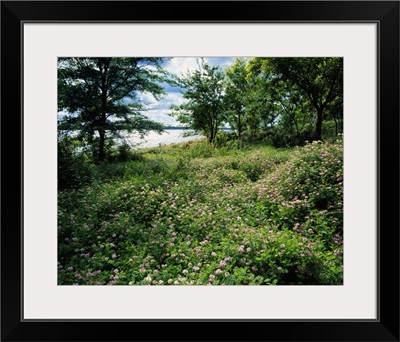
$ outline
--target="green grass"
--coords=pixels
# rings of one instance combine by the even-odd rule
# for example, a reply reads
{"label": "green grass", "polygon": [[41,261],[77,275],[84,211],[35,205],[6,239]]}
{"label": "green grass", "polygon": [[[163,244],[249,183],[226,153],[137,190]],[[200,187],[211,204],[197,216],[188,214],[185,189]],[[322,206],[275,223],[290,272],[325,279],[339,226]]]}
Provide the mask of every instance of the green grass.
{"label": "green grass", "polygon": [[135,160],[102,166],[96,169],[94,179],[89,186],[59,192],[58,205],[58,283],[68,285],[74,284],[123,285],[282,285],[343,284],[343,153],[341,139],[334,143],[313,143],[301,148],[276,149],[261,143],[246,144],[238,149],[236,141],[226,142],[217,148],[203,141],[197,141],[136,151]]}

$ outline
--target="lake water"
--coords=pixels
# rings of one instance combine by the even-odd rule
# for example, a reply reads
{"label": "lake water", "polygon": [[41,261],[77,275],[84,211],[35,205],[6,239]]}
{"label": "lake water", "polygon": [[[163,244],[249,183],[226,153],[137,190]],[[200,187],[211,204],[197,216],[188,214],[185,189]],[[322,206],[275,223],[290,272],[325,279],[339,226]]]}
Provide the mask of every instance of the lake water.
{"label": "lake water", "polygon": [[150,132],[141,139],[139,134],[130,134],[124,137],[134,148],[138,148],[157,147],[161,145],[166,145],[183,142],[200,139],[205,137],[200,135],[185,137],[181,135],[187,130],[181,129],[174,129],[170,130],[166,130],[161,135],[155,132]]}

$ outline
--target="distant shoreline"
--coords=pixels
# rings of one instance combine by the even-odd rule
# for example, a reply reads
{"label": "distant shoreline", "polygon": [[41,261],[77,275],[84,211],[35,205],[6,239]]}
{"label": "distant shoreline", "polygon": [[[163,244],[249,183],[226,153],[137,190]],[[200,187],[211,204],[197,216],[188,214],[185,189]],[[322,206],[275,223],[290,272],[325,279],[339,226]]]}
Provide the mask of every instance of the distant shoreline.
{"label": "distant shoreline", "polygon": [[164,129],[164,131],[160,133],[156,132],[148,132],[142,139],[139,134],[135,133],[129,134],[125,134],[124,137],[126,139],[136,147],[134,148],[140,148],[155,147],[189,141],[205,138],[201,135],[191,135],[186,137],[182,134],[190,132],[190,129],[180,128],[168,128],[170,127]]}
{"label": "distant shoreline", "polygon": [[[168,126],[163,129],[168,130],[189,130],[191,129],[186,127],[172,126]],[[223,127],[225,128],[220,128],[220,130],[226,131],[230,131],[233,129],[229,128]]]}

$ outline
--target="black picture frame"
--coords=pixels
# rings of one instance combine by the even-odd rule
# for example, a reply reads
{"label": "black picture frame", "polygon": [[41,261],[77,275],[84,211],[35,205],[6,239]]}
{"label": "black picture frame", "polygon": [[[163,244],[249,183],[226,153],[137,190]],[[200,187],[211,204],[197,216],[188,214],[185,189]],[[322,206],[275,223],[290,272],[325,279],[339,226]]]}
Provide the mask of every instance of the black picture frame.
{"label": "black picture frame", "polygon": [[[1,224],[1,341],[243,341],[399,341],[399,1],[393,1],[49,1],[1,1]],[[22,132],[23,124],[22,101],[22,23],[27,22],[60,22],[64,21],[83,22],[133,21],[156,22],[285,22],[345,22],[352,23],[377,22],[379,27],[378,48],[378,169],[377,192],[378,220],[377,224],[378,240],[378,319],[374,320],[256,320],[150,320],[120,321],[78,320],[64,321],[50,320],[24,321],[22,315],[22,263],[23,185]]]}

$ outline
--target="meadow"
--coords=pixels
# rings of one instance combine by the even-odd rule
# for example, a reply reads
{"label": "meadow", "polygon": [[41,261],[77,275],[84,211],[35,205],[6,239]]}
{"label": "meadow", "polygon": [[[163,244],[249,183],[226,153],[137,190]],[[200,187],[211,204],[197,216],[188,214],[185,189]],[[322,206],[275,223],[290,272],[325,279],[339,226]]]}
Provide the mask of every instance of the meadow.
{"label": "meadow", "polygon": [[90,181],[58,192],[58,285],[343,285],[343,137],[339,136],[333,141],[315,141],[300,147],[278,149],[262,143],[247,143],[240,147],[236,141],[227,142],[216,146],[203,140],[126,152],[125,159],[101,165],[90,171]]}

